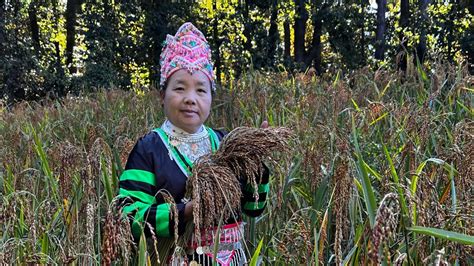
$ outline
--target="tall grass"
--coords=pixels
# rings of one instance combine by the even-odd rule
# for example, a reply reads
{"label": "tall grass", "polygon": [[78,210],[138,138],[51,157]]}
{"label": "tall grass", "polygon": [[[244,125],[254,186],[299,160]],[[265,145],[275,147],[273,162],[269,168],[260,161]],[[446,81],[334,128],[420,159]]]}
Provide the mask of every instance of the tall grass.
{"label": "tall grass", "polygon": [[[298,135],[291,158],[282,158],[280,167],[276,167],[271,178],[271,195],[266,212],[250,224],[249,229],[255,234],[247,238],[253,254],[252,264],[259,258],[266,264],[358,264],[377,263],[402,265],[436,263],[473,264],[474,223],[474,176],[473,172],[474,152],[473,94],[472,79],[463,68],[439,65],[429,74],[412,66],[405,75],[391,71],[362,69],[344,77],[339,73],[318,77],[307,74],[270,73],[252,72],[219,91],[215,98],[209,124],[216,127],[258,126],[266,118],[272,126],[288,126]],[[113,209],[113,197],[117,192],[117,181],[134,142],[143,134],[161,124],[163,117],[158,93],[154,90],[137,93],[110,89],[90,95],[72,96],[59,101],[20,103],[10,110],[2,109],[0,116],[1,197],[0,226],[0,263],[89,264],[106,263],[131,264],[150,261],[143,247],[146,241],[134,244],[130,237],[128,226]]]}

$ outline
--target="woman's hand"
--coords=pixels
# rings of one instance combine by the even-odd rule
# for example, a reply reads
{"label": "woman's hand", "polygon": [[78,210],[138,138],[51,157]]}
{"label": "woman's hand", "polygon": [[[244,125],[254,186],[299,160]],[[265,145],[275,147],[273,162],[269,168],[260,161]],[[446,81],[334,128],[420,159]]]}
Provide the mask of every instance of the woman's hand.
{"label": "woman's hand", "polygon": [[268,121],[264,120],[261,125],[260,128],[264,129],[269,127]]}
{"label": "woman's hand", "polygon": [[193,216],[193,202],[192,200],[187,203],[186,203],[184,211],[184,219],[186,222],[190,220],[192,220]]}

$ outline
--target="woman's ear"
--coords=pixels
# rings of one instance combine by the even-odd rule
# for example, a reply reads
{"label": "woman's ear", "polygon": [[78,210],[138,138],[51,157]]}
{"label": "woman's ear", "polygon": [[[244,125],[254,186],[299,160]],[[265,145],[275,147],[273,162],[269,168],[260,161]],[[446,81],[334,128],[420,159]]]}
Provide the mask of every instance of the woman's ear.
{"label": "woman's ear", "polygon": [[162,108],[164,106],[164,102],[165,94],[166,91],[162,89],[161,91],[160,89],[160,98]]}

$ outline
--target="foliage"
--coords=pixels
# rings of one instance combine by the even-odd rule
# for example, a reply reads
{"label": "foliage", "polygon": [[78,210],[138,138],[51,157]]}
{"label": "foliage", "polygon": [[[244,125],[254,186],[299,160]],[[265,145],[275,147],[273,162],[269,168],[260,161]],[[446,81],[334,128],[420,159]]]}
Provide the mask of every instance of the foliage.
{"label": "foliage", "polygon": [[[339,71],[318,77],[311,73],[304,74],[248,72],[233,84],[232,90],[225,88],[218,90],[209,124],[230,129],[239,126],[259,126],[263,119],[268,119],[271,126],[286,126],[293,129],[297,137],[294,155],[280,160],[285,171],[274,171],[270,180],[271,192],[265,214],[247,223],[255,234],[246,237],[249,254],[254,254],[253,263],[259,257],[266,264],[364,264],[373,263],[396,264],[427,264],[442,262],[463,265],[472,264],[474,251],[471,242],[474,235],[472,169],[473,153],[472,86],[467,69],[443,63],[433,66],[433,73],[426,73],[409,63],[406,74],[386,69],[373,71],[366,67],[345,76]],[[124,221],[116,215],[111,196],[117,194],[117,181],[131,148],[138,138],[161,123],[163,119],[157,90],[133,91],[111,89],[62,99],[16,104],[9,112],[5,108],[0,110],[0,156],[2,164],[0,171],[0,234],[0,264],[18,264],[33,263],[48,264],[116,262],[124,264],[150,260],[146,252],[146,240],[133,244]]]}
{"label": "foliage", "polygon": [[[472,72],[473,48],[470,34],[470,23],[473,17],[472,9],[466,1],[457,2],[453,0],[429,4],[426,12],[421,10],[419,4],[409,0],[409,24],[402,28],[400,24],[400,1],[387,3],[386,29],[384,33],[385,47],[385,60],[379,61],[374,58],[376,21],[376,7],[365,1],[335,1],[301,0],[308,15],[305,23],[303,36],[295,36],[295,19],[301,16],[295,9],[295,2],[290,0],[244,1],[231,0],[221,1],[126,1],[122,0],[12,1],[0,0],[0,15],[0,97],[9,104],[26,99],[38,99],[50,95],[62,97],[68,93],[78,94],[83,90],[94,90],[116,86],[124,89],[141,88],[155,85],[159,78],[159,57],[166,34],[173,34],[184,21],[192,21],[205,33],[211,45],[219,82],[224,85],[234,81],[253,69],[264,71],[271,70],[305,71],[311,66],[315,67],[318,75],[340,69],[347,73],[366,65],[376,70],[380,65],[397,66],[407,54],[414,54],[421,40],[427,39],[427,54],[420,63],[425,72],[431,70],[435,61],[441,59],[460,64],[468,60]],[[295,42],[304,37],[304,64],[293,59]],[[319,37],[314,33],[315,21],[321,21],[321,50],[314,49]],[[71,64],[68,59],[67,45],[72,46]],[[315,59],[320,52],[320,62]]]}

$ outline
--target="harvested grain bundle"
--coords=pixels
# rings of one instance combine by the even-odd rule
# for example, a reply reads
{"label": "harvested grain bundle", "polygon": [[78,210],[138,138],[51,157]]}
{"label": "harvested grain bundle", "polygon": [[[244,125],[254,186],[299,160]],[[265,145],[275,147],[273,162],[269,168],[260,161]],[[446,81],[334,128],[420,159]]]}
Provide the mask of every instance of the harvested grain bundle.
{"label": "harvested grain bundle", "polygon": [[229,167],[217,164],[209,155],[201,158],[193,168],[193,173],[188,181],[187,188],[187,195],[193,199],[193,215],[196,228],[195,232],[197,239],[200,239],[200,228],[210,228],[218,224],[220,219],[225,220],[231,217],[231,210],[238,210],[240,207],[240,200],[242,193],[239,181]]}
{"label": "harvested grain bundle", "polygon": [[249,183],[253,185],[256,197],[258,197],[257,188],[257,177],[262,175],[263,169],[263,164],[264,160],[274,161],[271,156],[272,152],[277,151],[284,153],[290,152],[290,147],[287,141],[293,136],[292,131],[288,128],[283,127],[269,128],[262,128],[240,127],[230,132],[224,139],[220,146],[218,151],[212,156],[212,160],[218,164],[230,167],[237,177],[247,179]]}
{"label": "harvested grain bundle", "polygon": [[215,154],[206,156],[198,160],[194,166],[192,175],[188,180],[186,191],[187,198],[193,198],[193,215],[196,237],[200,240],[200,228],[210,228],[218,224],[220,220],[224,221],[233,216],[232,211],[240,211],[240,203],[242,194],[241,183],[250,183],[254,188],[256,201],[258,199],[257,178],[263,174],[263,160],[275,161],[271,157],[273,151],[286,153],[290,151],[288,141],[292,136],[291,130],[283,127],[273,128],[261,128],[239,127],[230,132],[223,140],[219,148]]}

